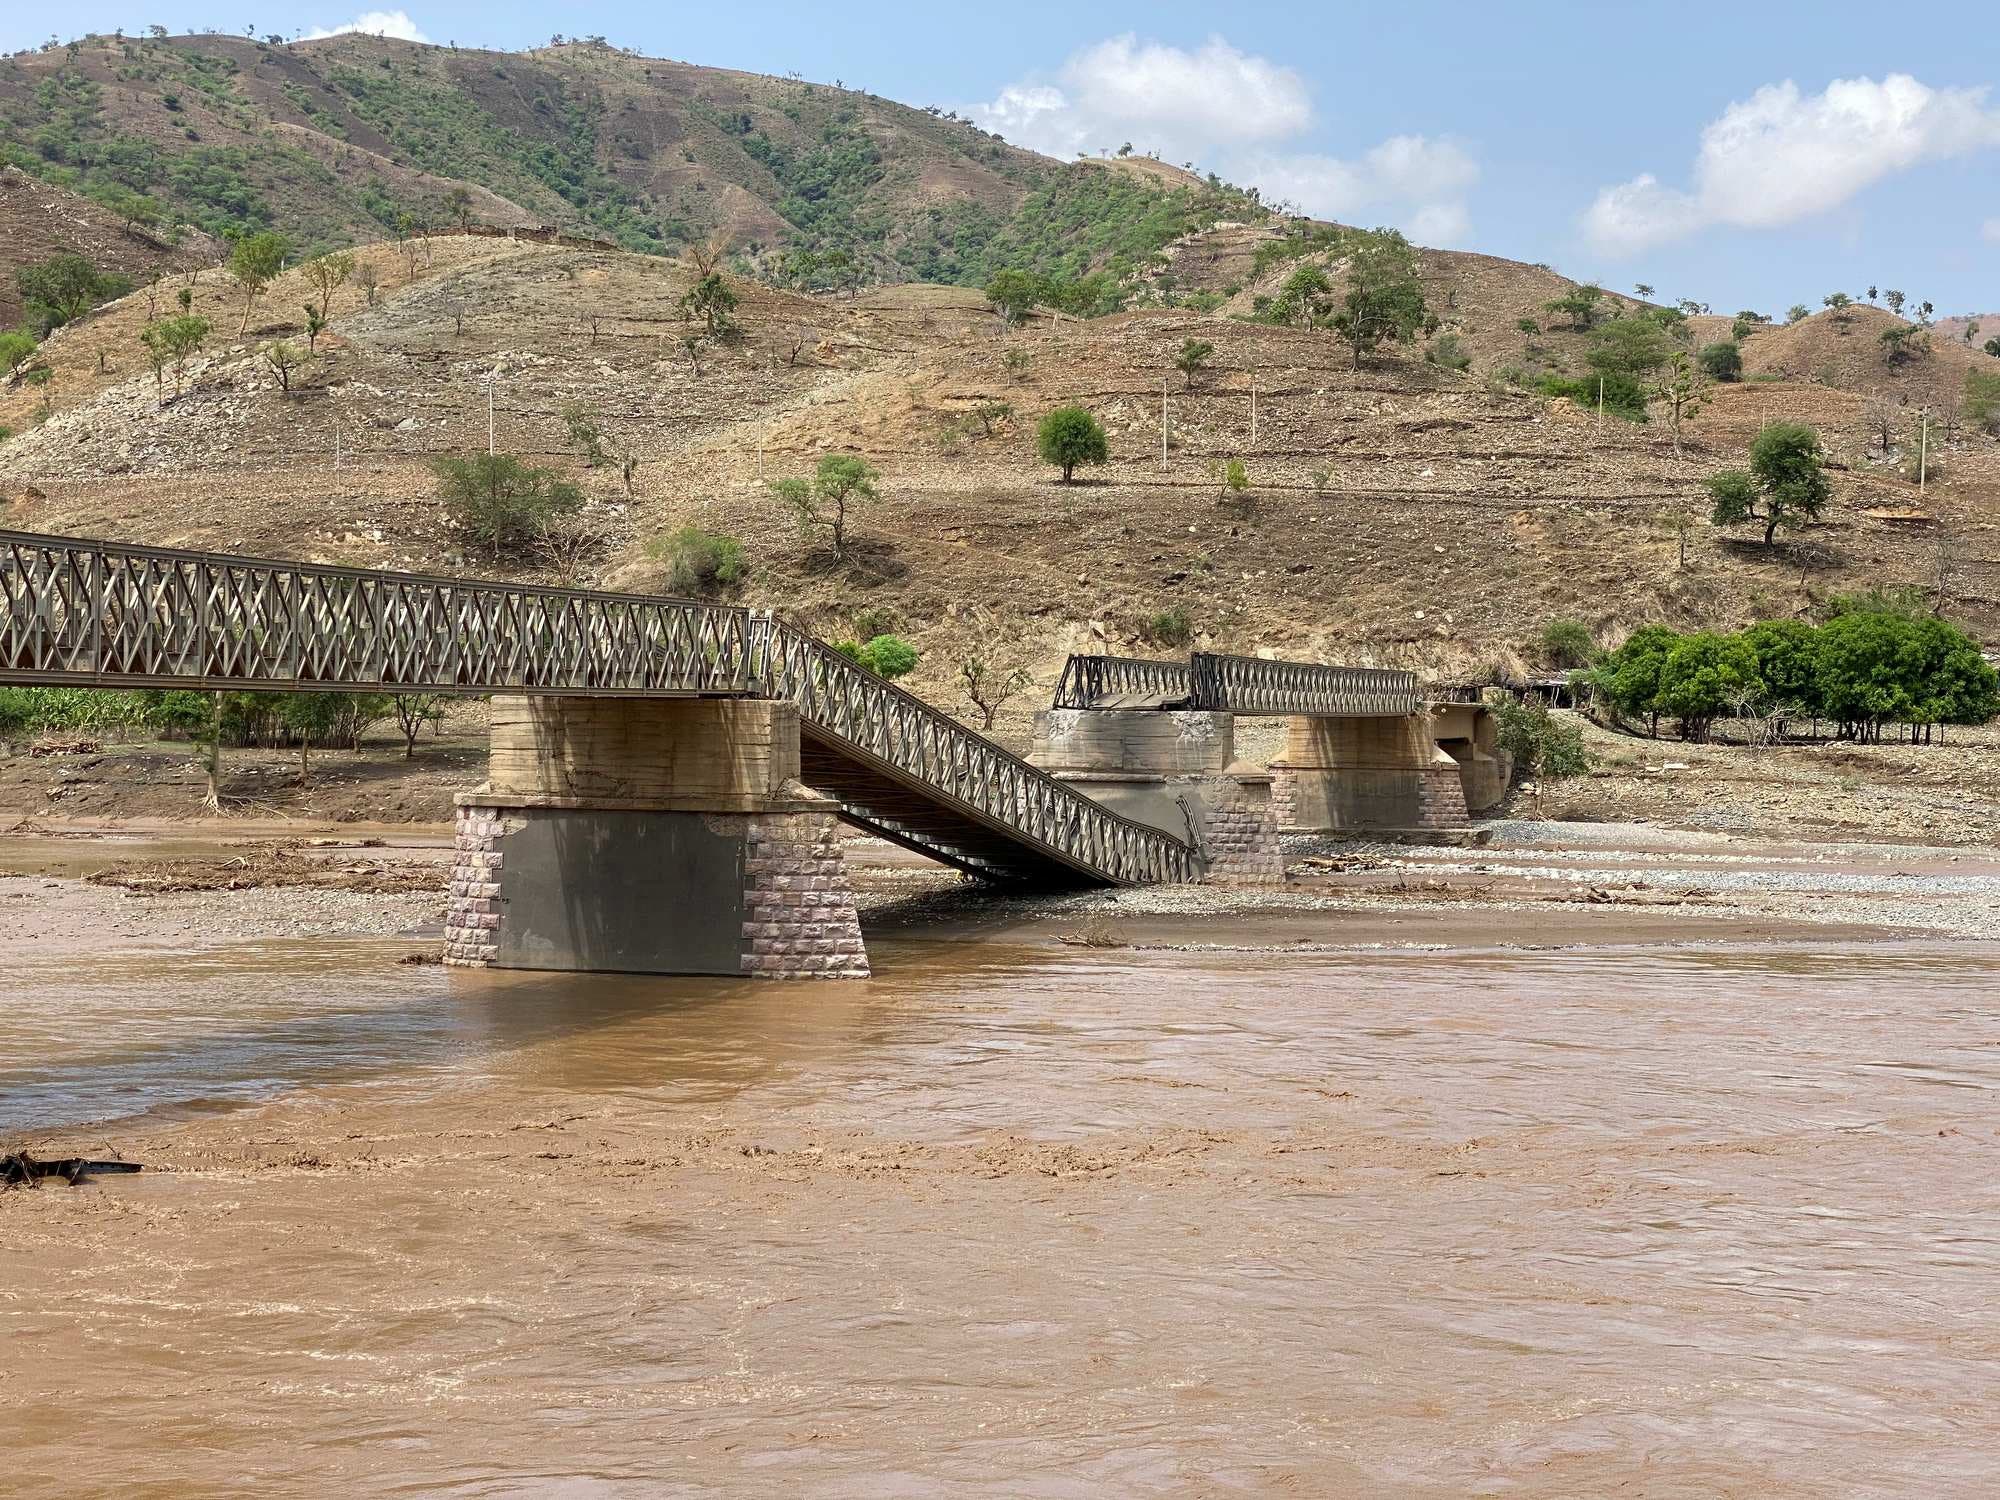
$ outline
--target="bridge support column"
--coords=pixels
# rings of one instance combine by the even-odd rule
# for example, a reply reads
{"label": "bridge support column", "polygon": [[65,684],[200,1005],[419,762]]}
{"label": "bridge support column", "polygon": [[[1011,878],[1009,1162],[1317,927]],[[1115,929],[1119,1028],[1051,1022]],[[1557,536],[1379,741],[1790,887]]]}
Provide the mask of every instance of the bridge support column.
{"label": "bridge support column", "polygon": [[1428,713],[1399,716],[1359,717],[1291,717],[1283,759],[1272,762],[1274,797],[1287,832],[1339,832],[1363,830],[1447,831],[1466,827],[1469,820],[1458,761],[1439,747]]}
{"label": "bridge support column", "polygon": [[469,967],[823,978],[866,977],[869,971],[839,839],[834,803],[800,784],[797,709],[768,699],[498,698],[493,702],[488,786],[460,799],[445,961]]}
{"label": "bridge support column", "polygon": [[1194,842],[1205,854],[1207,881],[1234,884],[1282,884],[1284,873],[1268,773],[1235,761],[1233,716],[1223,711],[1052,709],[1036,714],[1032,762],[1119,815]]}

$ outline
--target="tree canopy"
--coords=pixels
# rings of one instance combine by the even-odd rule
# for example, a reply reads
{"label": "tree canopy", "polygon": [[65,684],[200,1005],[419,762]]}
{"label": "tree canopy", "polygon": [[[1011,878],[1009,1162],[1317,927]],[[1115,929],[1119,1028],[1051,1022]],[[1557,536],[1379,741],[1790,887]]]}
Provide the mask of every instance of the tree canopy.
{"label": "tree canopy", "polygon": [[1779,527],[1795,528],[1820,517],[1832,491],[1825,470],[1825,456],[1815,429],[1802,424],[1780,422],[1764,428],[1752,443],[1749,470],[1726,470],[1711,477],[1707,484],[1714,502],[1713,521],[1717,526],[1761,522],[1765,546],[1770,546]]}
{"label": "tree canopy", "polygon": [[1042,460],[1061,469],[1063,483],[1072,482],[1074,470],[1081,465],[1100,465],[1109,461],[1108,442],[1104,429],[1086,408],[1079,406],[1067,406],[1054,409],[1044,416],[1037,430],[1037,451]]}

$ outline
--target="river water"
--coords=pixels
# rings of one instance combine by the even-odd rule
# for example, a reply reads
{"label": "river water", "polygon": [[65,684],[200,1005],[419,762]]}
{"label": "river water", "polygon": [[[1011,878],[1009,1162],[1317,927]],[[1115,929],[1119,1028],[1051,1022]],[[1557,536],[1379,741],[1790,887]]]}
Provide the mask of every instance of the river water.
{"label": "river water", "polygon": [[0,1021],[0,1139],[116,1146],[156,1168],[136,1178],[0,1197],[0,1422],[13,1494],[1079,1496],[1979,1496],[2000,1493],[1999,946],[1818,941],[1426,952],[1179,952],[1072,948],[1029,921],[972,934],[905,931],[871,940],[879,978],[851,986],[449,973],[394,963],[410,944],[325,939],[11,957]]}

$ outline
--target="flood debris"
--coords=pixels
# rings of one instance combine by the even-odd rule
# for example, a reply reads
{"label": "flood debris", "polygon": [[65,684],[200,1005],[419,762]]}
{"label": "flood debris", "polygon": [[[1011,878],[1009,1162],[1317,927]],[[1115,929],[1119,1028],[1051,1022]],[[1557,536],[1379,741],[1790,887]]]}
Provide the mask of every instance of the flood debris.
{"label": "flood debris", "polygon": [[0,1156],[0,1187],[35,1186],[44,1178],[58,1177],[75,1186],[91,1175],[130,1174],[142,1171],[141,1164],[121,1161],[71,1157],[48,1159],[36,1158],[23,1150]]}
{"label": "flood debris", "polygon": [[123,889],[140,896],[282,887],[345,891],[373,895],[436,892],[443,886],[443,872],[433,864],[378,859],[342,860],[306,854],[298,841],[279,841],[252,846],[231,858],[193,857],[118,862],[84,876],[89,883]]}

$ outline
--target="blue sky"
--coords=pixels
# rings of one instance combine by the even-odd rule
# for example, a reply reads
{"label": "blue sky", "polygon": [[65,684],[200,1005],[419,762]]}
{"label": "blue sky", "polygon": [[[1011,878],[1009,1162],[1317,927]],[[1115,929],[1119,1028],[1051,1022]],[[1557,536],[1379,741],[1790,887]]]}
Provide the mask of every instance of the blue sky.
{"label": "blue sky", "polygon": [[[469,0],[402,0],[385,26],[435,40],[513,49],[546,41],[555,28],[690,62],[840,81],[913,104],[957,107],[1019,141],[1058,153],[1124,144],[1215,169],[1326,216],[1402,225],[1418,240],[1538,262],[1619,288],[1645,281],[1667,296],[1774,313],[1833,291],[1895,286],[1950,311],[2000,312],[2000,22],[1991,3],[1947,0],[1912,9],[1771,0],[1707,9],[1509,3],[1056,5],[1029,0],[964,13],[936,4],[681,6],[609,0],[531,7]],[[204,29],[292,33],[352,24],[368,7],[296,0],[226,10],[194,0],[77,0],[58,30]],[[10,4],[0,16],[0,49],[34,46],[51,33]]]}

